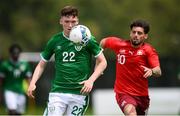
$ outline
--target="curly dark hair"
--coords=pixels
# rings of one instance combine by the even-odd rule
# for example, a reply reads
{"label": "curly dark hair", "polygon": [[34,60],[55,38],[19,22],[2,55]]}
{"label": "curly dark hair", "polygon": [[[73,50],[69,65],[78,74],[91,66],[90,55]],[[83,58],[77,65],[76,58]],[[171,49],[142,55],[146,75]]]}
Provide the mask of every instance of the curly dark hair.
{"label": "curly dark hair", "polygon": [[131,30],[133,27],[142,27],[144,30],[145,35],[146,34],[150,31],[150,27],[148,22],[147,22],[143,20],[140,19],[133,21],[130,25]]}

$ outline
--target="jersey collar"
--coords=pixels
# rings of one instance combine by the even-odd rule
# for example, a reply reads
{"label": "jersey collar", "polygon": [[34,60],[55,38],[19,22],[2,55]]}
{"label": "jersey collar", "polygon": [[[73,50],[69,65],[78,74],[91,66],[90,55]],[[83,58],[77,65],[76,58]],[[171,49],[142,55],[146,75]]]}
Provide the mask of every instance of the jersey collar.
{"label": "jersey collar", "polygon": [[65,32],[62,32],[63,36],[67,39],[70,40],[69,37],[68,37],[63,33]]}

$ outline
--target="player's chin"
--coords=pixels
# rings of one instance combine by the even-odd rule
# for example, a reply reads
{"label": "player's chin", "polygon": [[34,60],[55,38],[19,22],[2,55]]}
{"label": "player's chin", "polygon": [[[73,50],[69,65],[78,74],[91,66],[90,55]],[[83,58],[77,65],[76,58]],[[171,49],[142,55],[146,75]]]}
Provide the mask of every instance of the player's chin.
{"label": "player's chin", "polygon": [[137,46],[141,44],[141,42],[137,40],[132,40],[132,44],[135,46]]}
{"label": "player's chin", "polygon": [[68,29],[67,32],[69,36],[71,29]]}

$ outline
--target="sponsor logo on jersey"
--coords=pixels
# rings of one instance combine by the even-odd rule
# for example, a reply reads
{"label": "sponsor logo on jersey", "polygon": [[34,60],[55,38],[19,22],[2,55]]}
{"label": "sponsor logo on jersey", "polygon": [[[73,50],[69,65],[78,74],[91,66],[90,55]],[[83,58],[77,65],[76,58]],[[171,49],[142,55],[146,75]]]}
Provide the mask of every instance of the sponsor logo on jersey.
{"label": "sponsor logo on jersey", "polygon": [[75,49],[78,51],[80,51],[82,48],[82,46],[80,45],[75,45]]}
{"label": "sponsor logo on jersey", "polygon": [[120,49],[119,52],[121,54],[125,54],[126,50],[124,49]]}
{"label": "sponsor logo on jersey", "polygon": [[131,51],[128,52],[130,53],[128,54],[133,55],[133,52]]}
{"label": "sponsor logo on jersey", "polygon": [[59,46],[56,46],[56,49],[61,49],[63,47]]}
{"label": "sponsor logo on jersey", "polygon": [[133,55],[133,51],[122,49],[120,49],[119,52],[120,54],[124,54]]}

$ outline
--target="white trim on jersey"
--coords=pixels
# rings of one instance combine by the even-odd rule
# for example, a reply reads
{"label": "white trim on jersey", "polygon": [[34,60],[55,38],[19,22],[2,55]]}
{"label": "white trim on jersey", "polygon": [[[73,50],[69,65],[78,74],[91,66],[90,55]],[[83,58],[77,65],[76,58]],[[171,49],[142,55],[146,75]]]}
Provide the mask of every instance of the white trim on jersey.
{"label": "white trim on jersey", "polygon": [[103,48],[98,54],[93,57],[97,58],[103,51]]}
{"label": "white trim on jersey", "polygon": [[50,60],[47,60],[43,57],[41,53],[40,52],[40,56],[43,61],[48,62]]}
{"label": "white trim on jersey", "polygon": [[54,53],[52,56],[50,59],[51,60],[46,60],[42,55],[40,52],[40,56],[42,60],[46,62],[52,61],[56,60],[54,58]]}
{"label": "white trim on jersey", "polygon": [[71,40],[63,33],[65,32],[62,32],[64,37],[69,40]]}

